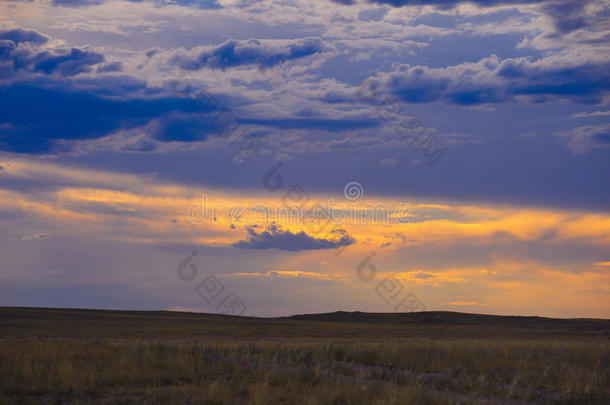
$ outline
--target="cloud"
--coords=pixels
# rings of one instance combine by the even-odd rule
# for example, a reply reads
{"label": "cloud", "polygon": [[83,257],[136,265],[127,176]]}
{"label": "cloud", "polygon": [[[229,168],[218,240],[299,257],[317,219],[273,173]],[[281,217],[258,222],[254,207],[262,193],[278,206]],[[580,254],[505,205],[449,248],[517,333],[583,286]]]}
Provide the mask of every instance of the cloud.
{"label": "cloud", "polygon": [[[215,0],[147,0],[159,6],[166,6],[175,5],[189,7],[196,7],[204,9],[218,9],[223,7]],[[83,7],[99,5],[111,0],[53,0],[52,4],[56,6],[73,7]],[[142,0],[125,0],[133,3],[144,1]]]}
{"label": "cloud", "polygon": [[32,43],[38,45],[46,44],[49,40],[49,38],[35,31],[21,28],[16,28],[14,29],[0,31],[0,40],[6,40],[11,41],[17,45],[21,43]]}
{"label": "cloud", "polygon": [[235,242],[231,246],[244,249],[275,249],[289,251],[296,251],[326,249],[332,249],[353,244],[356,241],[344,231],[340,231],[335,232],[339,238],[334,240],[311,237],[303,231],[296,233],[283,230],[280,226],[273,224],[268,226],[265,230],[257,233],[254,227],[247,227],[248,239]]}
{"label": "cloud", "polygon": [[28,68],[35,72],[41,72],[47,75],[57,73],[61,76],[73,76],[90,71],[92,66],[105,61],[104,55],[95,52],[74,48],[69,50],[61,50],[45,51],[35,54],[18,55],[15,59],[15,66],[18,68]]}
{"label": "cloud", "polygon": [[[8,151],[26,153],[46,153],[54,150],[59,140],[75,140],[100,138],[116,131],[150,125],[150,134],[154,139],[165,142],[174,141],[190,142],[204,139],[214,131],[206,120],[194,112],[190,99],[175,97],[160,97],[141,99],[123,91],[121,99],[104,97],[90,88],[80,91],[74,88],[45,88],[31,84],[15,84],[0,88],[0,122],[4,123],[0,129],[0,149]],[[106,82],[110,88],[115,85],[115,80],[107,79],[89,83],[93,86],[102,87]]]}
{"label": "cloud", "polygon": [[355,0],[329,0],[332,1],[334,3],[342,5],[353,5],[357,3],[357,1]]}
{"label": "cloud", "polygon": [[307,57],[323,51],[322,41],[318,38],[305,38],[291,41],[281,41],[281,44],[274,44],[278,41],[262,41],[254,39],[248,40],[229,40],[214,48],[202,47],[195,48],[189,52],[179,52],[171,59],[171,63],[177,65],[186,70],[196,70],[204,68],[217,69],[226,69],[241,66],[256,66],[261,69],[269,68],[287,61]]}
{"label": "cloud", "polygon": [[[188,6],[201,8],[204,9],[218,9],[224,7],[216,0],[151,0],[156,3],[160,3],[164,5],[172,5],[174,4],[188,7]],[[139,1],[137,0],[129,0],[132,1]]]}
{"label": "cloud", "polygon": [[194,99],[167,84],[152,89],[147,83],[128,74],[116,74],[124,70],[121,62],[105,63],[105,55],[86,49],[42,48],[50,39],[32,30],[17,28],[0,32],[0,137],[0,150],[32,154],[66,152],[78,147],[81,152],[89,150],[81,141],[103,139],[102,150],[115,150],[144,151],[156,150],[160,142],[198,142],[218,133],[221,128],[213,128],[211,113],[219,108],[206,98],[206,104],[198,98]]}
{"label": "cloud", "polygon": [[37,234],[29,235],[25,235],[21,237],[21,240],[28,241],[34,240],[38,240],[51,238],[54,236],[48,233],[35,233]]}
{"label": "cloud", "polygon": [[389,10],[386,8],[378,8],[374,9],[369,9],[360,11],[357,18],[361,21],[382,21],[385,16]]}
{"label": "cloud", "polygon": [[488,304],[485,304],[479,303],[475,301],[456,301],[452,302],[448,302],[447,305],[456,306],[484,306]]}
{"label": "cloud", "polygon": [[367,79],[369,88],[392,93],[406,102],[413,103],[443,102],[451,104],[468,105],[509,102],[524,100],[540,103],[567,99],[575,102],[590,103],[600,103],[610,90],[610,60],[607,56],[593,57],[583,60],[577,57],[569,57],[562,55],[533,60],[524,57],[501,60],[494,54],[475,63],[465,63],[444,68],[430,68],[426,66],[401,65],[394,72],[378,74]]}
{"label": "cloud", "polygon": [[[367,3],[388,6],[396,8],[414,6],[434,6],[438,10],[451,10],[460,5],[465,4],[474,4],[479,7],[484,8],[527,5],[535,6],[539,12],[550,18],[555,31],[552,35],[559,35],[568,34],[581,29],[587,27],[590,22],[590,11],[586,8],[596,0],[366,0]],[[331,0],[332,2],[344,5],[354,5],[358,3],[354,0]],[[598,12],[594,10],[593,13]]]}
{"label": "cloud", "polygon": [[258,125],[282,129],[316,129],[332,131],[347,131],[368,128],[377,128],[380,124],[379,119],[365,118],[355,119],[349,118],[341,119],[307,118],[308,119],[290,118],[283,119],[279,118],[274,119],[252,118],[245,118],[241,120],[244,124],[249,124]]}
{"label": "cloud", "polygon": [[573,118],[584,118],[595,117],[610,116],[610,111],[596,111],[594,112],[589,112],[591,113],[585,112],[577,113],[572,115]]}
{"label": "cloud", "polygon": [[589,4],[593,2],[593,0],[565,0],[563,1],[548,1],[543,3],[542,12],[552,18],[556,31],[563,34],[572,32],[587,26],[587,16],[585,12],[585,7]]}
{"label": "cloud", "polygon": [[574,290],[573,292],[577,294],[585,294],[604,295],[610,295],[610,289],[606,288],[594,288],[596,289],[578,290]]}
{"label": "cloud", "polygon": [[411,277],[415,279],[420,279],[425,280],[430,279],[438,277],[437,276],[433,274],[427,273],[421,271],[417,271],[410,274]]}
{"label": "cloud", "polygon": [[297,270],[271,270],[265,273],[256,272],[240,273],[226,273],[222,276],[237,277],[259,277],[279,279],[284,278],[315,279],[319,279],[326,280],[341,277],[337,274],[332,274],[312,272]]}
{"label": "cloud", "polygon": [[98,67],[97,70],[98,73],[104,73],[119,72],[123,70],[123,67],[121,62],[113,62]]}
{"label": "cloud", "polygon": [[52,3],[53,5],[57,6],[80,7],[97,5],[101,4],[106,0],[53,0]]}
{"label": "cloud", "polygon": [[[35,31],[18,28],[0,31],[0,68],[4,73],[4,80],[8,79],[16,72],[24,70],[33,73],[39,73],[47,75],[56,74],[63,77],[72,76],[91,71],[91,66],[105,62],[105,58],[102,54],[86,49],[72,48],[68,49],[62,48],[45,49],[40,47],[48,42],[49,38]],[[111,69],[118,66],[110,65]]]}
{"label": "cloud", "polygon": [[379,163],[383,166],[395,166],[400,163],[399,159],[393,158],[388,158],[390,157],[382,159]]}
{"label": "cloud", "polygon": [[[13,152],[38,154],[74,151],[76,147],[80,153],[96,150],[123,150],[145,152],[159,149],[159,142],[200,142],[220,133],[220,128],[213,128],[214,112],[222,108],[207,96],[202,103],[198,97],[195,101],[166,83],[156,88],[149,88],[147,83],[127,74],[117,75],[123,68],[121,62],[105,63],[105,55],[84,49],[45,49],[32,45],[17,45],[11,39],[0,40],[0,71],[6,70],[5,83],[0,86],[0,117],[3,125],[0,129],[0,149]],[[335,119],[313,117],[301,118],[277,118],[270,116],[263,118],[240,118],[242,125],[283,129],[318,129],[330,131],[347,131],[378,126],[378,120],[341,118]],[[279,49],[273,40],[274,46],[259,45],[265,55],[261,58],[250,55],[243,49],[234,53],[242,58],[240,63],[272,64],[282,60],[271,51]],[[294,58],[308,54],[308,44],[320,44],[319,40],[280,41],[285,51],[278,51],[277,55]],[[41,42],[41,36],[31,31],[16,28],[3,37]],[[99,140],[98,144],[76,142]],[[241,103],[249,102],[242,96]]]}
{"label": "cloud", "polygon": [[566,140],[565,146],[575,154],[581,154],[590,152],[592,149],[601,148],[610,148],[610,124],[605,124],[601,125],[588,125],[575,128],[571,130],[558,132],[553,135],[557,136]]}
{"label": "cloud", "polygon": [[546,1],[553,1],[551,0],[366,0],[370,3],[382,4],[394,7],[415,6],[419,6],[430,5],[446,7],[454,7],[460,4],[467,3],[471,3],[480,6],[491,6],[506,5],[525,4],[540,3]]}

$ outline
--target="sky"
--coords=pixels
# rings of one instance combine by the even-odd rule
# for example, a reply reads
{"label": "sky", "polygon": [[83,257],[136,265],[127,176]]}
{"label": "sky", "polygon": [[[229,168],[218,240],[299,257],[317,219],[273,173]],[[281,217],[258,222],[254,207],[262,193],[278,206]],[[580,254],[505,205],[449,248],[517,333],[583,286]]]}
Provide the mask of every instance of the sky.
{"label": "sky", "polygon": [[0,305],[186,311],[268,316],[338,311],[404,312],[421,310],[561,317],[610,317],[610,0],[596,0],[0,0]]}

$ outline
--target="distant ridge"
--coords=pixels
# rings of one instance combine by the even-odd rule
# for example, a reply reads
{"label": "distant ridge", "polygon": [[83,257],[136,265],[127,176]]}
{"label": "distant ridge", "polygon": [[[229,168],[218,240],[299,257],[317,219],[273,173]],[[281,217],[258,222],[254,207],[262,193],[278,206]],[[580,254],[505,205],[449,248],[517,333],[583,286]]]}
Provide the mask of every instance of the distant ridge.
{"label": "distant ridge", "polygon": [[278,317],[233,316],[214,313],[206,313],[156,310],[124,310],[102,309],[56,308],[19,307],[0,307],[0,331],[3,324],[11,325],[13,321],[34,321],[45,320],[51,322],[79,322],[127,320],[131,322],[208,322],[221,324],[230,321],[274,325],[299,325],[304,326],[310,322],[322,323],[329,322],[340,324],[365,326],[374,324],[384,327],[418,325],[462,326],[516,329],[523,329],[581,331],[610,334],[610,319],[580,318],[567,319],[532,316],[512,316],[464,313],[447,311],[431,311],[404,313],[392,313],[354,312],[339,311],[326,313],[306,314]]}
{"label": "distant ridge", "polygon": [[368,323],[389,323],[455,325],[520,327],[531,328],[561,328],[587,330],[610,329],[610,320],[606,319],[584,318],[563,319],[534,316],[513,316],[478,314],[444,311],[431,311],[404,313],[380,313],[335,311],[328,313],[294,315],[275,319],[282,319],[312,321]]}

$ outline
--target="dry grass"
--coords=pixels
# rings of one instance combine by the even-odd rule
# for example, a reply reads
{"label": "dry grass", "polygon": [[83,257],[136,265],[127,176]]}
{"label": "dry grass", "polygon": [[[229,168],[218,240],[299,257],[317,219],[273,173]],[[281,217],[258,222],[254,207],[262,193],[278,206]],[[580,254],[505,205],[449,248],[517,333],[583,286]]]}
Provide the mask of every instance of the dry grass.
{"label": "dry grass", "polygon": [[[122,324],[119,314],[72,313],[64,318],[46,310],[0,312],[0,403],[127,403],[286,404],[525,403],[610,403],[610,345],[606,331],[521,330],[515,337],[509,337],[513,330],[498,330],[486,337],[478,325],[479,338],[473,338],[475,329],[457,328],[457,334],[450,336],[451,327],[441,329],[433,325],[419,325],[417,335],[403,336],[413,325],[393,325],[393,336],[379,336],[380,325],[344,325],[340,323],[317,323],[309,321],[242,320],[232,323],[221,317],[200,317],[196,326],[175,315],[172,328],[156,335],[149,333],[160,325],[154,315],[137,320],[134,314],[126,314]],[[66,329],[62,336],[61,327],[83,317],[90,320],[79,329]],[[317,336],[295,336],[291,327],[312,332]],[[323,327],[327,328],[327,336],[319,335]],[[257,333],[257,339],[243,338]]]}
{"label": "dry grass", "polygon": [[[312,365],[296,369],[267,366],[264,362],[272,360],[268,344],[264,351],[257,344],[247,345],[248,353],[261,353],[260,357],[240,356],[245,347],[232,343],[191,343],[175,341],[163,342],[140,339],[116,340],[105,339],[50,340],[22,340],[0,343],[0,386],[6,403],[26,401],[54,403],[58,398],[69,403],[103,402],[172,403],[262,404],[275,403],[352,403],[357,404],[380,403],[402,403],[403,398],[418,398],[418,389],[352,384],[344,384],[326,376],[322,369]],[[284,349],[292,351],[298,357],[303,355],[298,347]],[[261,362],[248,364],[244,360],[257,358]]]}

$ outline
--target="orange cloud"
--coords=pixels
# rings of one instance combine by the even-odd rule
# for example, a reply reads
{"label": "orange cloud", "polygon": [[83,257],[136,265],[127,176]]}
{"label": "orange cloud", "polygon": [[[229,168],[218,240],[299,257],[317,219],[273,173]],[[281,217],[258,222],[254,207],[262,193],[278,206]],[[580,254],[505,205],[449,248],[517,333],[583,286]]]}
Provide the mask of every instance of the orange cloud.
{"label": "orange cloud", "polygon": [[[488,312],[525,313],[539,307],[540,313],[566,315],[573,313],[610,314],[610,306],[601,286],[610,285],[609,262],[596,257],[585,257],[569,264],[550,264],[542,260],[528,259],[528,252],[503,251],[505,243],[533,241],[550,245],[575,241],[590,248],[607,251],[610,244],[610,216],[602,213],[489,205],[475,206],[448,202],[420,201],[402,202],[396,199],[367,197],[368,208],[380,204],[391,207],[409,203],[408,216],[422,217],[422,222],[354,223],[348,215],[342,221],[330,222],[314,235],[315,224],[309,226],[282,208],[282,196],[268,193],[205,189],[158,182],[154,178],[61,166],[55,163],[32,162],[23,159],[2,163],[1,177],[34,180],[44,177],[45,187],[40,189],[0,190],[0,207],[22,213],[20,219],[9,219],[8,227],[24,230],[18,232],[24,241],[44,230],[52,233],[56,240],[63,235],[138,243],[152,246],[166,244],[184,244],[224,249],[227,255],[252,253],[229,246],[246,236],[246,225],[263,227],[273,221],[293,233],[303,231],[317,238],[329,238],[333,229],[342,228],[357,242],[341,250],[334,249],[277,254],[271,251],[269,260],[259,255],[259,262],[247,263],[251,272],[229,273],[227,277],[314,279],[341,279],[343,287],[358,295],[364,287],[375,301],[374,286],[381,280],[392,275],[407,288],[412,288],[433,308],[461,306],[476,309],[484,302]],[[450,266],[433,265],[435,257],[425,257],[426,247],[434,246],[437,252],[446,248],[448,252],[463,244],[489,247],[488,265],[469,265],[458,255]],[[378,270],[377,279],[367,284],[358,279],[355,267],[372,252],[377,252],[372,262]],[[190,207],[200,203],[204,194],[213,210],[204,222],[194,224],[187,215]],[[310,194],[310,204],[328,203],[324,196]],[[419,254],[421,263],[411,266],[403,260]],[[268,215],[259,215],[261,205],[269,209]],[[361,205],[354,215],[358,218],[364,210]]]}

